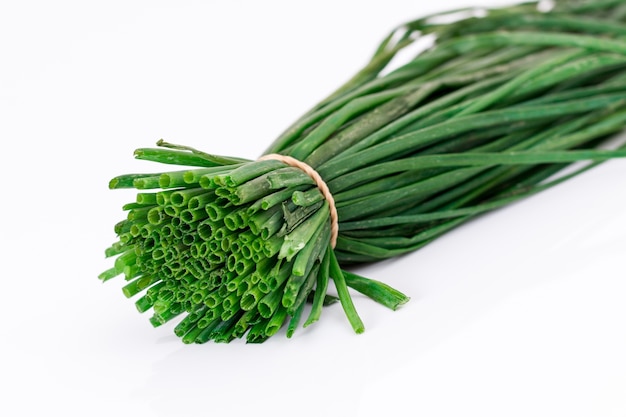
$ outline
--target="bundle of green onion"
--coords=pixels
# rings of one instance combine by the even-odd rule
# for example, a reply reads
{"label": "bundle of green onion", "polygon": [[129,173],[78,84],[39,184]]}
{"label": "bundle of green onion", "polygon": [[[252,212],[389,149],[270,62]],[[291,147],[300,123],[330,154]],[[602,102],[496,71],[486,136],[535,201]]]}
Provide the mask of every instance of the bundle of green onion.
{"label": "bundle of green onion", "polygon": [[[471,9],[414,20],[396,29],[379,46],[370,62],[342,87],[299,119],[267,149],[268,156],[256,161],[211,155],[188,147],[159,142],[160,148],[136,150],[136,158],[190,167],[174,172],[122,175],[111,180],[110,188],[137,188],[137,201],[126,205],[127,218],[114,227],[120,240],[106,250],[106,256],[117,256],[114,267],[99,276],[105,281],[123,273],[128,282],[122,289],[127,297],[137,296],[136,307],[142,312],[153,309],[152,323],[155,327],[183,315],[174,331],[186,343],[225,342],[244,337],[249,342],[263,342],[287,323],[287,337],[303,322],[304,327],[319,319],[323,306],[339,300],[357,334],[365,329],[352,304],[349,287],[395,310],[409,298],[384,284],[344,270],[346,265],[381,260],[415,250],[471,218],[556,185],[610,158],[626,156],[626,146],[603,146],[626,125],[626,8],[622,0],[557,1],[549,11],[539,11],[536,2],[492,10]],[[432,38],[434,44],[397,69],[389,70],[390,62],[400,50],[421,38]],[[559,173],[574,161],[590,161],[587,165]],[[338,297],[326,294],[332,279]]]}

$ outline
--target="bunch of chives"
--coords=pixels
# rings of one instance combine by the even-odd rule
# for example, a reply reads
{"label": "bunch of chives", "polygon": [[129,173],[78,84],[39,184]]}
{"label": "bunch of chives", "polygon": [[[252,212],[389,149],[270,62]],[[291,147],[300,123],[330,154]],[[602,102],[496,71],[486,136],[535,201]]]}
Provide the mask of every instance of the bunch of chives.
{"label": "bunch of chives", "polygon": [[[380,282],[361,277],[344,269],[347,265],[380,260],[416,250],[469,219],[554,186],[610,158],[626,157],[626,147],[606,145],[626,124],[626,7],[621,0],[562,0],[546,13],[530,3],[478,13],[472,9],[418,19],[401,26],[383,41],[368,64],[349,81],[295,122],[266,151],[291,157],[313,168],[330,190],[332,201],[325,197],[312,177],[301,169],[277,160],[250,160],[218,156],[161,141],[158,148],[137,149],[136,158],[188,167],[181,171],[121,175],[112,180],[109,188],[137,188],[137,200],[124,206],[127,216],[114,227],[119,240],[106,250],[106,256],[116,257],[113,267],[99,275],[105,281],[121,274],[125,277],[124,295],[135,298],[139,312],[153,311],[150,321],[155,327],[181,316],[174,331],[185,343],[228,342],[236,338],[261,343],[286,325],[288,338],[300,325],[307,326],[318,320],[324,305],[339,301],[356,333],[365,330],[350,298],[349,287],[394,310],[409,300],[405,295]],[[386,72],[389,63],[400,50],[424,36],[433,36],[437,42],[400,67]],[[339,234],[333,237],[330,214],[334,207],[338,216]],[[572,162],[591,161],[581,168],[561,174]],[[338,296],[327,294],[332,280]]]}

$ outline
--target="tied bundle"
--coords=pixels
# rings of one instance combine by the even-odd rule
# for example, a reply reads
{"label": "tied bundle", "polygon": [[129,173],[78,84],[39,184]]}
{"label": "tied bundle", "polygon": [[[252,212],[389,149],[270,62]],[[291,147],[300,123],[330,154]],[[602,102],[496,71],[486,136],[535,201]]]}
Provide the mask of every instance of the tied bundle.
{"label": "tied bundle", "polygon": [[[136,158],[187,167],[173,172],[121,175],[110,181],[110,188],[138,188],[137,200],[124,206],[128,216],[114,227],[119,240],[106,250],[106,256],[116,257],[113,267],[99,275],[103,282],[121,274],[128,281],[122,290],[127,297],[135,297],[139,312],[154,311],[150,321],[155,327],[182,316],[174,331],[185,343],[228,342],[239,337],[258,344],[278,332],[285,324],[288,338],[301,324],[306,327],[319,319],[323,306],[339,301],[356,333],[365,330],[351,299],[349,287],[394,310],[408,301],[408,297],[385,284],[347,271],[346,266],[389,258],[415,250],[474,217],[550,188],[608,159],[626,156],[626,148],[612,139],[626,124],[626,6],[622,0],[563,1],[544,7],[532,2],[494,10],[470,9],[418,19],[402,25],[385,38],[367,65],[344,85],[304,115],[272,143],[263,157],[256,161],[212,155],[189,147],[159,141],[157,148],[137,149]],[[391,62],[398,52],[419,40],[432,42],[413,58],[391,70]],[[332,280],[337,296],[327,293]]]}

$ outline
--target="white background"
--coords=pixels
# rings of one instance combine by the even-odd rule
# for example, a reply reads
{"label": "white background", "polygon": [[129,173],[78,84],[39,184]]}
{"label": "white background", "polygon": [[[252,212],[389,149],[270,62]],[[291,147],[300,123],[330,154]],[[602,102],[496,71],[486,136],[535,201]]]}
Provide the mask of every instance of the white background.
{"label": "white background", "polygon": [[286,339],[283,332],[261,345],[183,345],[167,326],[155,330],[121,293],[121,278],[103,284],[95,277],[111,265],[102,252],[114,239],[113,224],[122,218],[121,206],[135,197],[131,191],[108,191],[107,182],[113,175],[161,168],[132,158],[134,148],[152,146],[158,138],[194,146],[213,153],[255,158],[292,121],[360,68],[386,33],[401,22],[434,11],[475,4],[502,5],[507,1],[467,0],[430,2],[391,0],[379,2],[320,0],[313,2],[261,1],[213,1],[3,2],[0,8],[0,118],[2,198],[0,203],[2,252],[0,375],[0,414],[6,416],[62,415],[99,416],[263,415],[383,416],[387,415],[454,416],[626,416],[626,281],[624,275],[626,240],[626,161],[612,161],[546,193],[473,221],[414,254],[359,269],[359,273],[388,282],[412,297],[411,302],[395,313],[355,294],[355,303],[367,327],[363,336],[353,334],[338,304],[325,309],[320,322]]}

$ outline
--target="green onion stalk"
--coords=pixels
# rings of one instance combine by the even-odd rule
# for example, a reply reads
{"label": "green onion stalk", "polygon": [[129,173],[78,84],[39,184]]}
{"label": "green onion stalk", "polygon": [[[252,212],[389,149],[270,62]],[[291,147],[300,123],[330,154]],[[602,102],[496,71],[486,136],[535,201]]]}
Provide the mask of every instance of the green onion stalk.
{"label": "green onion stalk", "polygon": [[[156,148],[136,149],[135,158],[184,167],[172,172],[121,175],[111,180],[110,188],[137,188],[137,200],[124,206],[126,217],[113,228],[119,239],[105,251],[106,257],[115,257],[114,266],[99,276],[103,282],[122,274],[126,281],[122,293],[134,299],[139,312],[152,311],[151,323],[156,327],[178,318],[174,331],[184,343],[229,342],[240,337],[251,343],[263,342],[286,326],[286,337],[318,320],[324,306],[339,301],[356,334],[365,330],[351,299],[349,287],[394,310],[408,301],[407,296],[385,284],[347,271],[350,265],[373,262],[414,251],[470,219],[555,186],[611,158],[626,156],[626,147],[613,139],[626,126],[626,4],[621,0],[556,1],[548,11],[532,2],[491,10],[472,8],[421,18],[399,26],[381,43],[368,63],[354,77],[296,121],[266,149],[266,157],[256,160],[212,155],[186,146],[159,141]],[[425,37],[433,42],[401,66],[389,64],[399,51]],[[275,155],[287,156],[312,168],[313,174],[279,159]],[[337,295],[328,293],[331,280]]]}

